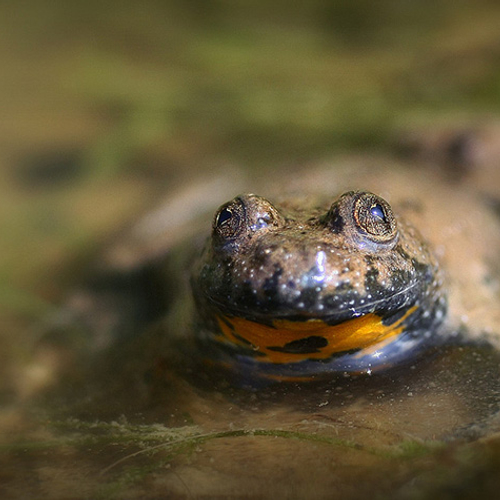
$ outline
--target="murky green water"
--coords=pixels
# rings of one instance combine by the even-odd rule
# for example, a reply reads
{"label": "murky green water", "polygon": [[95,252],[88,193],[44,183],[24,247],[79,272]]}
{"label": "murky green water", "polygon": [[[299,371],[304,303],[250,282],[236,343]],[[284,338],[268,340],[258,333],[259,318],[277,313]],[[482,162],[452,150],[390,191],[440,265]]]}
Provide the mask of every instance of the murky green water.
{"label": "murky green water", "polygon": [[[341,377],[328,383],[299,385],[282,384],[254,392],[189,382],[171,370],[168,357],[157,357],[147,371],[125,357],[124,366],[106,357],[98,358],[92,368],[82,367],[80,377],[70,376],[57,387],[28,407],[12,409],[10,422],[4,414],[3,423],[11,428],[2,445],[2,473],[9,485],[5,492],[10,498],[45,495],[50,498],[172,498],[212,497],[357,498],[364,494],[384,498],[413,498],[416,490],[425,498],[432,498],[443,482],[474,487],[474,468],[483,463],[487,448],[497,441],[487,438],[498,431],[500,399],[499,354],[483,347],[451,347],[427,354],[417,362],[376,377]],[[468,472],[464,477],[456,474],[463,468]]]}
{"label": "murky green water", "polygon": [[[222,169],[231,183],[237,165],[265,177],[270,165],[296,164],[343,151],[355,152],[388,149],[402,129],[426,130],[460,124],[494,123],[498,115],[498,5],[494,2],[419,2],[414,5],[388,0],[374,8],[370,2],[309,2],[305,7],[264,3],[145,2],[139,8],[132,3],[55,2],[50,6],[34,2],[0,7],[0,110],[0,314],[0,497],[5,498],[404,498],[495,498],[500,462],[499,415],[499,354],[486,346],[451,346],[379,377],[340,378],[324,384],[280,385],[252,392],[213,384],[211,376],[186,377],[171,367],[182,363],[175,350],[154,351],[155,330],[110,351],[91,351],[77,332],[62,331],[47,343],[42,334],[72,289],[83,279],[96,253],[166,192]],[[492,196],[499,191],[487,176],[482,188]]]}

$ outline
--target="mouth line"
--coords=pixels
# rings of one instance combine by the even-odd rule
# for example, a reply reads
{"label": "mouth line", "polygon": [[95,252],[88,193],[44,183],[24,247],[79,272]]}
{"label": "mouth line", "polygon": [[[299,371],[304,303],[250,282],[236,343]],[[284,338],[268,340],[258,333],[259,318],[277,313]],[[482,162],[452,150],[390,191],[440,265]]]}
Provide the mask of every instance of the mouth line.
{"label": "mouth line", "polygon": [[[415,288],[419,283],[418,281],[414,281],[414,282],[407,286],[407,287],[389,295],[386,297],[375,300],[372,301],[366,304],[363,304],[363,308],[367,308],[365,307],[371,308],[381,303],[385,302],[389,299],[392,299],[400,296],[409,292]],[[351,308],[348,309],[354,312],[355,312],[355,309]]]}
{"label": "mouth line", "polygon": [[[410,292],[418,286],[419,282],[415,281],[399,291],[381,298],[342,309],[331,310],[325,307],[320,309],[316,306],[312,306],[309,310],[306,308],[299,309],[291,307],[288,313],[282,311],[274,315],[271,311],[262,312],[256,309],[245,309],[236,305],[230,305],[226,302],[209,297],[209,301],[220,311],[236,316],[246,317],[249,313],[255,318],[266,319],[265,323],[279,319],[290,319],[294,318],[298,321],[321,320],[327,320],[331,321],[335,316],[339,316],[339,322],[345,321],[346,319],[359,317],[371,313],[378,313],[374,309],[379,305]],[[401,306],[402,307],[410,306],[410,302]]]}

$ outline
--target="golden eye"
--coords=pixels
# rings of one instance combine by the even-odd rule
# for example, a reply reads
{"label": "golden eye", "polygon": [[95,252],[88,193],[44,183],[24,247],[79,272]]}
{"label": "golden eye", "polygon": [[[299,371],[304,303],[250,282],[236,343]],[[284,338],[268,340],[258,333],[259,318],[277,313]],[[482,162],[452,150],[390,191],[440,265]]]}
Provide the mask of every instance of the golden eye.
{"label": "golden eye", "polygon": [[384,200],[375,194],[367,192],[360,192],[354,202],[353,211],[353,218],[358,229],[375,242],[390,242],[397,234],[397,229],[396,220],[389,204]]}
{"label": "golden eye", "polygon": [[215,216],[213,226],[214,233],[225,239],[229,239],[239,234],[241,227],[244,214],[244,207],[240,200],[236,199],[220,207]]}
{"label": "golden eye", "polygon": [[233,217],[233,213],[229,207],[225,207],[220,210],[216,216],[215,223],[216,228],[220,229],[222,227],[226,225],[230,224],[231,220]]}
{"label": "golden eye", "polygon": [[249,240],[257,234],[275,227],[281,223],[283,218],[272,204],[264,198],[251,194],[245,194],[237,197],[220,207],[216,213],[213,222],[213,234],[215,244],[221,244],[223,245],[235,243],[242,244],[245,240]]}

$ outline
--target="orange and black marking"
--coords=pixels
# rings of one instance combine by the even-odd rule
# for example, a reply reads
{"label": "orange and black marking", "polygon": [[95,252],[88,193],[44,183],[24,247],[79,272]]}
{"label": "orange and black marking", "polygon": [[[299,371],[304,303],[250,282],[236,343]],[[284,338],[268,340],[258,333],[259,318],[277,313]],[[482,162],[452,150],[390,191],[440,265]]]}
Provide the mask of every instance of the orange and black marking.
{"label": "orange and black marking", "polygon": [[373,193],[362,191],[349,191],[334,199],[305,204],[303,198],[289,199],[276,205],[264,198],[253,194],[240,195],[219,208],[214,218],[211,237],[192,269],[191,283],[197,314],[195,335],[203,358],[228,369],[236,383],[250,384],[268,381],[301,381],[346,374],[370,373],[389,368],[408,359],[434,338],[446,316],[446,297],[438,262],[415,228],[394,213],[389,203]]}
{"label": "orange and black marking", "polygon": [[227,341],[249,351],[257,361],[278,364],[294,363],[306,360],[326,360],[340,355],[361,352],[365,355],[371,349],[381,348],[395,340],[404,330],[404,323],[418,307],[414,305],[395,321],[385,322],[383,318],[375,313],[371,313],[334,325],[330,325],[319,319],[314,319],[303,321],[275,320],[272,326],[259,323],[239,317],[218,316],[218,322],[223,336],[217,337],[222,341]]}

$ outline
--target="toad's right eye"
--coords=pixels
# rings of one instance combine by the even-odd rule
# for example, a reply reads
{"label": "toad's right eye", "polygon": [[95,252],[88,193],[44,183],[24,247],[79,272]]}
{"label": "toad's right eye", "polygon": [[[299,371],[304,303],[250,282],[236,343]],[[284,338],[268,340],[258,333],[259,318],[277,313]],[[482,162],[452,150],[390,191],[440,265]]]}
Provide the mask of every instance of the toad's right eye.
{"label": "toad's right eye", "polygon": [[233,212],[228,208],[222,208],[224,209],[220,210],[216,217],[215,224],[216,228],[219,228],[224,225],[229,223],[231,218],[233,217]]}
{"label": "toad's right eye", "polygon": [[224,239],[230,239],[236,237],[239,233],[241,229],[243,218],[244,220],[244,208],[243,204],[239,199],[235,199],[219,208],[214,218],[213,229],[215,234]]}
{"label": "toad's right eye", "polygon": [[256,236],[284,224],[284,218],[269,201],[262,197],[251,194],[243,194],[222,205],[216,213],[213,222],[213,228],[214,244],[221,245],[226,248],[232,248],[231,244],[236,243],[240,245]]}

